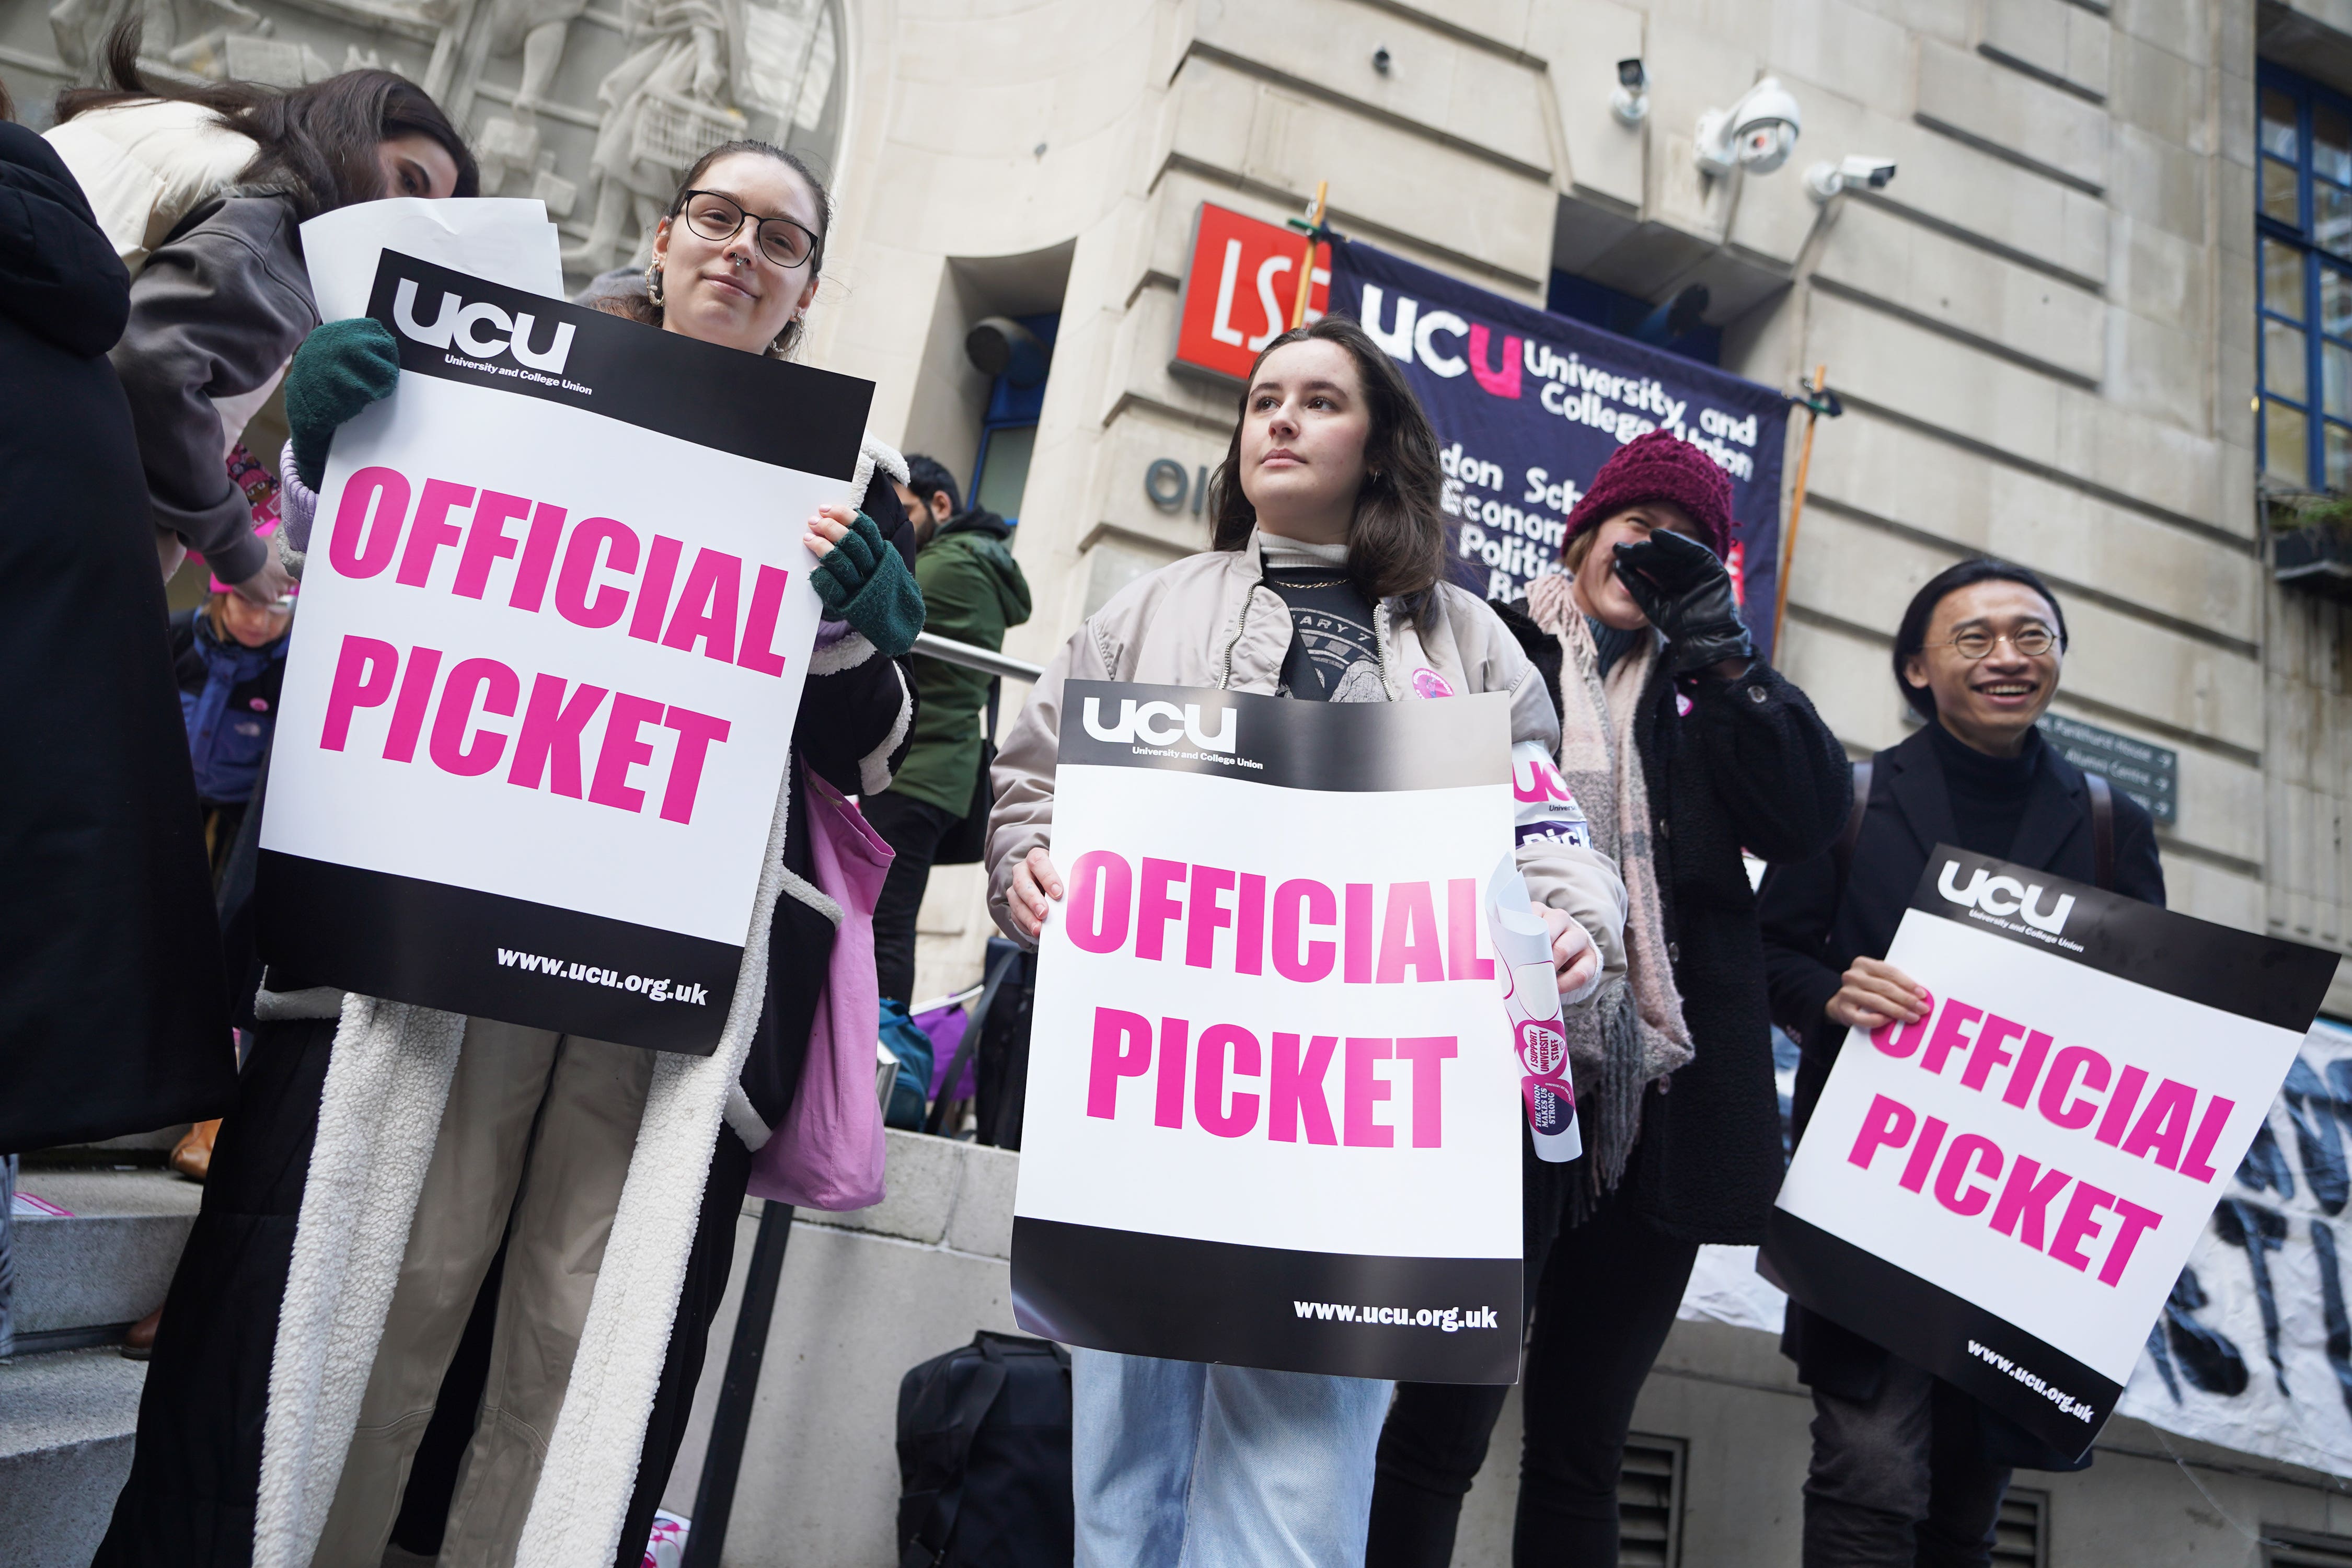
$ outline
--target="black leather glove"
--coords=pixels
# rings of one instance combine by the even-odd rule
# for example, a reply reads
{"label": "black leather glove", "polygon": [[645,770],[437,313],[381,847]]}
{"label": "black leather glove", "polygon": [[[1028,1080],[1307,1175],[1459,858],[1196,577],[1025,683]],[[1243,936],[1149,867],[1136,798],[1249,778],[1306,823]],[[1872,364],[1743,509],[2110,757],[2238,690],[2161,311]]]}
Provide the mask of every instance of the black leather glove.
{"label": "black leather glove", "polygon": [[1755,654],[1751,637],[1741,621],[1729,573],[1713,552],[1695,540],[1661,529],[1642,541],[1614,546],[1614,573],[1652,624],[1666,637],[1669,666],[1677,677],[1730,659],[1751,660]]}

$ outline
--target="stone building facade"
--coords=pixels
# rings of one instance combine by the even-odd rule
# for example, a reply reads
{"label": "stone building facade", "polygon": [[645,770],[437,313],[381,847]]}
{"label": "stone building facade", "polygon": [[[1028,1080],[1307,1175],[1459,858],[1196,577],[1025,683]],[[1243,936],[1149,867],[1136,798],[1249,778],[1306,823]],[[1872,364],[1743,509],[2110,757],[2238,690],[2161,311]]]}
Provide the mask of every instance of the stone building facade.
{"label": "stone building facade", "polygon": [[[2177,756],[2161,847],[2176,908],[2352,952],[2352,849],[2344,839],[2352,666],[2326,462],[2283,456],[2284,432],[2306,405],[2317,452],[2336,366],[2314,321],[2310,380],[2291,385],[2267,233],[2332,304],[2328,113],[2352,88],[2352,0],[0,0],[0,73],[33,124],[119,16],[146,5],[150,52],[169,69],[289,80],[377,60],[423,81],[458,117],[504,195],[540,195],[562,225],[574,280],[635,256],[650,196],[641,172],[728,133],[788,140],[829,175],[838,208],[806,358],[877,382],[875,427],[970,476],[987,445],[1024,454],[1026,474],[997,474],[1037,607],[1007,651],[1040,662],[1121,583],[1207,542],[1201,518],[1146,493],[1156,459],[1194,474],[1224,455],[1235,391],[1171,372],[1181,282],[1202,201],[1280,221],[1327,182],[1338,229],[1523,302],[1545,304],[1562,275],[1654,303],[1703,282],[1724,368],[1788,391],[1822,365],[1846,412],[1817,427],[1780,660],[1858,756],[1907,732],[1887,666],[1895,618],[1919,582],[1970,552],[2000,552],[2040,569],[2066,600],[2074,635],[2057,713]],[[1770,75],[1802,106],[1801,138],[1776,173],[1703,175],[1694,157],[1696,122]],[[983,317],[1059,318],[1033,433],[1013,437],[964,339]],[[921,995],[974,977],[987,924],[970,868],[940,871],[925,910]],[[1805,172],[1853,154],[1893,162],[1892,182],[1816,201]],[[2221,1554],[2086,1554],[2073,1561],[2258,1561],[2193,1510],[2183,1530]],[[2235,1504],[2322,1528],[2330,1509],[2284,1480]],[[2305,85],[2291,158],[2263,127],[2276,72]],[[1621,59],[1643,62],[1647,113],[1631,124],[1612,110]],[[1752,1420],[1757,1441],[1801,1443],[1791,1399]],[[2310,185],[2292,221],[2265,181]]]}

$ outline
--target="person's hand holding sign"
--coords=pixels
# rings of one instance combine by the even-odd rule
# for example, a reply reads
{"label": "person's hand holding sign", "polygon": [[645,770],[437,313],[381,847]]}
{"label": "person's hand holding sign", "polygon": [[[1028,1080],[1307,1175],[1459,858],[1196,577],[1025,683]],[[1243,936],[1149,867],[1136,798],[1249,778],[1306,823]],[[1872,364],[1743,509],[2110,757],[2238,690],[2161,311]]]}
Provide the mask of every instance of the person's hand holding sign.
{"label": "person's hand holding sign", "polygon": [[1016,867],[1008,895],[1008,906],[1024,935],[1034,940],[1042,931],[1051,906],[1048,900],[1059,901],[1065,897],[1065,887],[1045,847],[1041,847],[1031,849]]}
{"label": "person's hand holding sign", "polygon": [[897,658],[909,652],[924,623],[924,605],[913,574],[900,553],[885,540],[877,523],[848,504],[828,504],[808,521],[802,542],[820,561],[813,581],[828,617],[846,622],[887,658]]}
{"label": "person's hand holding sign", "polygon": [[1580,922],[1564,911],[1538,903],[1532,907],[1549,930],[1552,942],[1552,957],[1559,991],[1564,1004],[1572,1005],[1584,999],[1597,986],[1601,974],[1602,958],[1592,937]]}
{"label": "person's hand holding sign", "polygon": [[1841,988],[1828,999],[1823,1011],[1832,1021],[1846,1026],[1874,1030],[1894,1020],[1914,1024],[1926,1016],[1930,994],[1901,971],[1882,960],[1858,956],[1842,977]]}
{"label": "person's hand holding sign", "polygon": [[[1572,1004],[1588,994],[1599,979],[1602,959],[1592,938],[1578,921],[1564,912],[1538,903],[1532,907],[1551,933],[1553,963],[1562,1000]],[[1066,889],[1046,848],[1034,847],[1016,866],[1006,902],[1023,935],[1034,940],[1042,931],[1054,902],[1064,900]]]}

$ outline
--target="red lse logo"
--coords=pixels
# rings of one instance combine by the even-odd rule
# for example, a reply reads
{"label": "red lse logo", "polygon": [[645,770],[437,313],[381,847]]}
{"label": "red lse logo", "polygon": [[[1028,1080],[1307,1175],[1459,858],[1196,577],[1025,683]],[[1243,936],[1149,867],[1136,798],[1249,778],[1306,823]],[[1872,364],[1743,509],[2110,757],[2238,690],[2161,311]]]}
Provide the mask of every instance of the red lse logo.
{"label": "red lse logo", "polygon": [[[1183,295],[1175,362],[1239,379],[1246,377],[1259,351],[1289,325],[1306,241],[1299,232],[1206,203],[1202,205]],[[1328,244],[1318,244],[1307,320],[1319,320],[1328,305],[1330,254]]]}

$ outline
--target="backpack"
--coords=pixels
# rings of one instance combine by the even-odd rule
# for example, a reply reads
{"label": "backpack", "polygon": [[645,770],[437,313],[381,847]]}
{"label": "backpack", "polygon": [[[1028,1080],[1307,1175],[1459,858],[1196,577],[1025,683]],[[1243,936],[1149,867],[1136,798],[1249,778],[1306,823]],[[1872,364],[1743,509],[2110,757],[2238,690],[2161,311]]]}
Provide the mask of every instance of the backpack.
{"label": "backpack", "polygon": [[1069,1354],[1062,1346],[1025,1336],[982,1331],[971,1343],[919,1364],[904,1375],[899,1393],[897,1447],[903,1485],[898,1520],[900,1568],[1032,1568],[1069,1563],[1076,1551],[1071,1458],[1072,1405]]}
{"label": "backpack", "polygon": [[[2115,873],[2114,814],[2111,782],[2104,775],[2084,771],[2094,837],[2094,881],[2098,888],[2112,891]],[[1874,771],[1873,762],[1859,762],[1853,765],[1853,798],[1848,821],[1832,849],[1841,900],[1866,816]]]}

